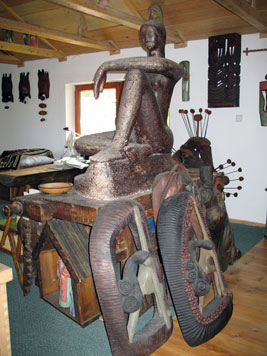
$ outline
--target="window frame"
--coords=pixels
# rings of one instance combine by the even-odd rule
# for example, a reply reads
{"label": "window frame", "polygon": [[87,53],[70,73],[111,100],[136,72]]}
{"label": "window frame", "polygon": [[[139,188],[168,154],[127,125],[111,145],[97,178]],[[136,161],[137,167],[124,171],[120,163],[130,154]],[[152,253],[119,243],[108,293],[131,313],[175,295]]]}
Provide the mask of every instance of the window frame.
{"label": "window frame", "polygon": [[[80,98],[81,94],[82,91],[91,90],[93,90],[94,86],[94,83],[89,84],[75,85],[75,132],[79,134],[81,134],[81,126],[80,122],[81,108],[81,102]],[[110,88],[116,89],[116,117],[117,117],[119,106],[122,91],[123,87],[124,81],[117,81],[115,82],[107,82],[104,87],[104,89],[112,89]]]}

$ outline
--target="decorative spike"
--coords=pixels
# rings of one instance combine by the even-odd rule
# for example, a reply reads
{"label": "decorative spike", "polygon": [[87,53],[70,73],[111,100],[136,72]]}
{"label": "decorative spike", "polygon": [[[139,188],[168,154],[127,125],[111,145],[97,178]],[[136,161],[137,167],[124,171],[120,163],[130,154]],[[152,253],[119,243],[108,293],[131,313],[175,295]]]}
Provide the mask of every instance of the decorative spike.
{"label": "decorative spike", "polygon": [[242,172],[242,168],[238,168],[237,170],[229,172],[227,172],[227,175],[237,172]]}
{"label": "decorative spike", "polygon": [[227,164],[230,164],[232,162],[231,159],[227,159],[227,161],[225,163],[221,164],[217,167],[215,169],[216,171],[219,167],[219,169],[223,169],[223,166]]}
{"label": "decorative spike", "polygon": [[233,166],[233,168],[236,164],[237,163],[233,162],[229,165],[224,167],[223,169],[229,168],[229,167]]}
{"label": "decorative spike", "polygon": [[186,111],[182,109],[179,109],[179,113],[180,113],[182,118],[188,134],[190,138],[191,137],[193,136],[193,135],[191,127],[189,121],[188,123],[184,112]]}
{"label": "decorative spike", "polygon": [[229,180],[232,181],[243,181],[244,179],[244,177],[238,177],[240,178]]}
{"label": "decorative spike", "polygon": [[242,188],[242,186],[237,186],[239,187],[227,187],[223,189],[234,189],[241,190]]}
{"label": "decorative spike", "polygon": [[231,195],[235,197],[239,196],[238,195],[237,191],[236,193],[228,193],[224,194],[227,196],[225,197],[230,197]]}

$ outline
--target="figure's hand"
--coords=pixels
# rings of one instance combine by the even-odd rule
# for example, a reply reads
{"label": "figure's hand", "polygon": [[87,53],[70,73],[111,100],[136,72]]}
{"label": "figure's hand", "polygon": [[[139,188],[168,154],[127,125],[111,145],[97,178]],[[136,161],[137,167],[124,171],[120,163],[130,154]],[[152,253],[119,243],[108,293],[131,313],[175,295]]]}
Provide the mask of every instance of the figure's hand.
{"label": "figure's hand", "polygon": [[98,69],[96,73],[95,72],[94,81],[94,95],[95,99],[98,99],[100,93],[103,92],[106,81],[106,77],[107,77],[106,71],[103,65],[101,65]]}

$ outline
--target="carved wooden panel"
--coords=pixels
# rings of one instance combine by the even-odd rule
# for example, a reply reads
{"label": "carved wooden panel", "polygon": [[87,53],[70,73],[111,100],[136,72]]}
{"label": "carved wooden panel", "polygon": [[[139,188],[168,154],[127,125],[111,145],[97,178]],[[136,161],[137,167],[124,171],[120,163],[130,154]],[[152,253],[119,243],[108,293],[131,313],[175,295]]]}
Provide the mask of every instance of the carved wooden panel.
{"label": "carved wooden panel", "polygon": [[209,55],[208,62],[209,60],[208,81],[208,107],[238,107],[239,105],[240,64],[241,52],[241,35],[234,33],[209,37]]}

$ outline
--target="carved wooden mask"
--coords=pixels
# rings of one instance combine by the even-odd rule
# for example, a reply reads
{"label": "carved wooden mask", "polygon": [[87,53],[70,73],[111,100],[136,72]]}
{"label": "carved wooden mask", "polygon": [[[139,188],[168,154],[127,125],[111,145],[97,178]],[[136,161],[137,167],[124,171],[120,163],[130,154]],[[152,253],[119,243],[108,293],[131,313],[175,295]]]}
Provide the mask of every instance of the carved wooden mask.
{"label": "carved wooden mask", "polygon": [[29,71],[26,75],[23,71],[22,73],[20,73],[19,91],[19,101],[23,103],[26,103],[26,97],[27,97],[31,98],[30,91],[30,86],[29,75]]}
{"label": "carved wooden mask", "polygon": [[49,98],[49,91],[50,87],[49,74],[43,70],[38,70],[38,79],[39,77],[38,83],[38,87],[39,91],[38,98],[43,101],[44,100],[48,98]]}
{"label": "carved wooden mask", "polygon": [[11,74],[7,75],[8,74],[3,74],[2,79],[2,101],[3,103],[14,102],[13,93],[12,75]]}

